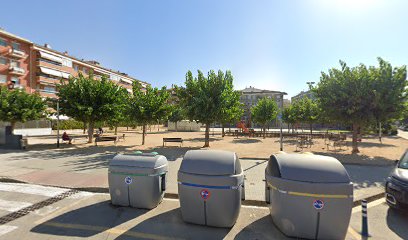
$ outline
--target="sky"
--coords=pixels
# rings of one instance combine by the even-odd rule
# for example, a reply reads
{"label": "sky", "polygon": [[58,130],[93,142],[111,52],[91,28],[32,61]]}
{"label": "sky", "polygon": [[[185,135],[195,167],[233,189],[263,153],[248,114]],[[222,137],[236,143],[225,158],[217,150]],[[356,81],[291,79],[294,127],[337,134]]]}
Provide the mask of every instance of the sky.
{"label": "sky", "polygon": [[48,1],[42,0],[13,2],[11,1],[1,2],[0,26],[7,31],[30,40],[38,44],[48,43],[57,51],[68,51],[70,55],[88,60],[97,60],[105,67],[121,71],[157,87],[184,84],[186,71],[191,70],[195,75],[197,70],[205,72],[212,70],[231,70],[234,80],[234,88],[239,89],[252,86],[257,88],[288,92],[288,98],[308,88],[306,82],[318,82],[322,71],[326,72],[333,67],[339,67],[339,60],[344,60],[348,65],[353,66],[363,63],[367,65],[377,65],[377,57],[382,57],[394,66],[407,65],[408,55],[408,16],[406,12],[408,0],[258,0],[254,1],[234,0],[177,0],[114,1],[92,0]]}

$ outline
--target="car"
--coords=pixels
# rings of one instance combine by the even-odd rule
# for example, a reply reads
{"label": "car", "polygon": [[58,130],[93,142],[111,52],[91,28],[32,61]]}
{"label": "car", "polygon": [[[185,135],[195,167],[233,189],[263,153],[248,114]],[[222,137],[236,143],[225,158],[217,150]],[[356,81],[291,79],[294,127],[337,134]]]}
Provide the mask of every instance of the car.
{"label": "car", "polygon": [[396,166],[393,170],[390,175],[386,180],[385,191],[386,189],[385,197],[387,202],[390,207],[404,209],[408,210],[408,148],[399,161],[398,160]]}

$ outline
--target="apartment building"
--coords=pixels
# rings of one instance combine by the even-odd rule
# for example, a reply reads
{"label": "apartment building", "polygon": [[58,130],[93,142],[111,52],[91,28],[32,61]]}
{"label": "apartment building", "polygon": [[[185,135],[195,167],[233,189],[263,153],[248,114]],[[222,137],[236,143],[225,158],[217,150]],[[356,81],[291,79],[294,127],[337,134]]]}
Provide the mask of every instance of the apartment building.
{"label": "apartment building", "polygon": [[302,91],[296,95],[291,98],[291,102],[295,102],[301,99],[306,97],[310,99],[315,99],[315,97],[314,93],[310,90],[306,91]]}
{"label": "apartment building", "polygon": [[71,56],[66,52],[60,52],[52,49],[50,45],[46,44],[43,46],[33,43],[27,40],[4,31],[0,29],[0,84],[7,85],[10,89],[15,88],[25,89],[29,93],[37,92],[44,97],[56,98],[56,85],[63,79],[67,79],[71,76],[76,77],[81,71],[85,76],[92,71],[96,79],[100,79],[105,76],[112,81],[128,90],[128,92],[132,92],[132,82],[139,81],[144,89],[149,84],[123,73],[102,67],[97,61],[88,61]]}
{"label": "apartment building", "polygon": [[[267,98],[274,99],[277,104],[279,109],[283,109],[284,105],[284,101],[283,97],[288,94],[286,92],[267,90],[258,89],[251,86],[248,88],[246,88],[240,91],[241,93],[240,101],[244,106],[244,115],[242,119],[246,124],[248,126],[252,126],[253,124],[252,120],[251,119],[251,108],[257,104],[259,100],[266,97]],[[273,123],[272,124],[273,127],[276,126],[277,122]]]}
{"label": "apartment building", "polygon": [[5,85],[11,88],[23,88],[27,90],[27,91],[31,91],[30,80],[30,53],[33,43],[26,39],[5,32],[0,29],[0,85]]}

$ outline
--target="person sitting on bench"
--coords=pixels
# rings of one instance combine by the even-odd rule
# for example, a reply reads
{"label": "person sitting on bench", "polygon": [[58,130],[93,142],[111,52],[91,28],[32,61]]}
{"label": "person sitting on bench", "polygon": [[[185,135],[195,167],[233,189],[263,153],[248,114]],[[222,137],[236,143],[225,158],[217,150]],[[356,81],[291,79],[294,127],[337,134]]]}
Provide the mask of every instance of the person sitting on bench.
{"label": "person sitting on bench", "polygon": [[62,135],[62,140],[64,141],[68,141],[70,145],[71,143],[72,145],[72,142],[73,138],[69,137],[69,136],[64,130],[64,133]]}

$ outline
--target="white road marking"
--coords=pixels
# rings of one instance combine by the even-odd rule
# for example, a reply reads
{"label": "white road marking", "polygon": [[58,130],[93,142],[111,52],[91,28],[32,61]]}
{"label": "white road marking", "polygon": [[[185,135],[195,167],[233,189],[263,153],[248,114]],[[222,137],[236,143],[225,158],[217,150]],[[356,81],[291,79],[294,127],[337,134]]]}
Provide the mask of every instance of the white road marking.
{"label": "white road marking", "polygon": [[1,199],[0,200],[0,210],[2,210],[10,212],[14,212],[24,208],[32,205],[32,203],[17,201],[9,201]]}
{"label": "white road marking", "polygon": [[17,226],[1,225],[0,226],[0,236],[1,236],[10,232],[18,228]]}
{"label": "white road marking", "polygon": [[[372,202],[370,202],[367,204],[367,208],[371,208],[379,205],[385,203],[385,198],[381,198],[381,199],[376,200]],[[361,212],[362,210],[361,206],[358,206],[353,208],[352,213],[354,213]]]}
{"label": "white road marking", "polygon": [[63,193],[69,191],[69,189],[66,189],[54,187],[48,187],[37,185],[29,184],[9,183],[0,183],[0,191],[16,192],[26,194],[39,195],[49,197],[53,197]]}
{"label": "white road marking", "polygon": [[99,194],[100,193],[84,192],[79,192],[77,193],[72,195],[66,198],[69,199],[80,199],[82,198],[91,196]]}

